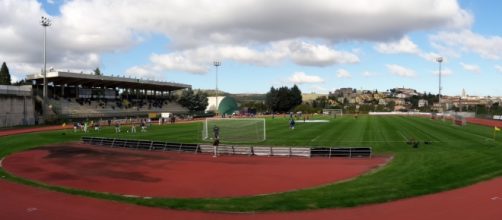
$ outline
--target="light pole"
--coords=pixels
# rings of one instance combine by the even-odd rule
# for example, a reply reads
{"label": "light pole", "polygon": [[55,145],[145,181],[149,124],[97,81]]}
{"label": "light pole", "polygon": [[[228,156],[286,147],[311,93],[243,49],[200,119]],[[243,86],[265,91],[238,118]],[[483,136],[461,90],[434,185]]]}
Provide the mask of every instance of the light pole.
{"label": "light pole", "polygon": [[46,58],[46,30],[48,26],[51,26],[51,21],[49,18],[42,16],[41,18],[41,22],[40,22],[44,29],[44,48],[43,50],[44,56],[43,79],[43,94],[42,113],[44,119],[45,119],[47,114],[47,107],[46,109],[47,101],[47,81]]}
{"label": "light pole", "polygon": [[441,89],[442,91],[441,82],[441,63],[443,62],[443,58],[442,57],[438,57],[436,60],[439,64],[439,74],[438,72],[439,78],[439,92],[438,97],[439,105],[442,111],[441,96]]}
{"label": "light pole", "polygon": [[219,61],[214,61],[213,64],[215,66],[216,87],[216,102],[215,107],[216,112],[214,113],[218,114],[218,67],[221,66],[221,62]]}

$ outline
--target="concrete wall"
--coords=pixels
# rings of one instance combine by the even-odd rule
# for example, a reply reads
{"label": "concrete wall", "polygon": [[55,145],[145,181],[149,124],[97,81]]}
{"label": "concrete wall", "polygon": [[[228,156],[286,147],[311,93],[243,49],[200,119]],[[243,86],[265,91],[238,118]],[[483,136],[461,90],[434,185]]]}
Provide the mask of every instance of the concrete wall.
{"label": "concrete wall", "polygon": [[0,86],[0,127],[8,127],[22,125],[31,125],[35,124],[35,113],[34,102],[31,95],[31,86]]}

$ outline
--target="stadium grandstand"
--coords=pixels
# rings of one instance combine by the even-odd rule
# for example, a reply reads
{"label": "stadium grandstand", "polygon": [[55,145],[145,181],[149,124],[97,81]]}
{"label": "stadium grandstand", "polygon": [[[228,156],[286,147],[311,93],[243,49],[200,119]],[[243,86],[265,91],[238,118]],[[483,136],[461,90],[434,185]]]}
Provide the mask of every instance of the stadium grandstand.
{"label": "stadium grandstand", "polygon": [[[47,112],[46,117],[49,119],[59,119],[105,118],[126,117],[145,117],[166,112],[177,114],[182,114],[189,111],[174,101],[173,95],[173,91],[191,88],[191,85],[177,83],[133,78],[122,76],[108,76],[56,71],[47,72]],[[27,81],[32,82],[33,88],[33,97],[35,101],[36,112],[41,114],[42,110],[43,96],[43,74],[33,74],[26,77]]]}

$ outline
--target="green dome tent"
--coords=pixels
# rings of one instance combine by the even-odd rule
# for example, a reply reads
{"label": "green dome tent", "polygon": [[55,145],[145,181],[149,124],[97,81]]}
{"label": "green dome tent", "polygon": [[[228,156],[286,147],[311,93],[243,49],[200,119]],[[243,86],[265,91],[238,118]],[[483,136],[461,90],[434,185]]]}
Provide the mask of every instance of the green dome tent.
{"label": "green dome tent", "polygon": [[222,115],[224,114],[229,115],[233,114],[234,112],[238,110],[238,106],[236,101],[234,98],[226,96],[223,100],[220,101],[218,108],[218,112]]}

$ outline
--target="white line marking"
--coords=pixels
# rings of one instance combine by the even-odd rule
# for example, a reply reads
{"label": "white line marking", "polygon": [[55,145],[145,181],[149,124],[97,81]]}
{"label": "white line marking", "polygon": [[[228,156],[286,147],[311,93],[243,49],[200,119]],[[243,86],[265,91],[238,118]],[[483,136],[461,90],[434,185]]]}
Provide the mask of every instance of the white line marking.
{"label": "white line marking", "polygon": [[311,142],[313,142],[317,140],[320,136],[321,135],[316,136],[315,138],[311,139],[310,143]]}
{"label": "white line marking", "polygon": [[502,200],[502,198],[495,196],[497,197],[492,197],[491,200],[493,201],[498,200]]}
{"label": "white line marking", "polygon": [[405,141],[408,141],[408,137],[407,139],[406,136],[401,133],[403,132],[399,131],[398,133],[403,137]]}
{"label": "white line marking", "polygon": [[140,198],[140,196],[135,195],[131,195],[126,194],[122,195],[123,197],[134,198]]}

